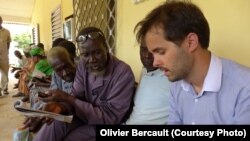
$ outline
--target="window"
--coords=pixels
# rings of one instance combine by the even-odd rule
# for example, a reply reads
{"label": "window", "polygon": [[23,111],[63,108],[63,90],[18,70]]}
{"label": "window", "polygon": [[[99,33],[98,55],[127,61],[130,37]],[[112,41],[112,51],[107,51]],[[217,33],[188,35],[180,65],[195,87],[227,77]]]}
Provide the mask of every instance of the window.
{"label": "window", "polygon": [[58,8],[57,8],[51,13],[51,17],[52,33],[52,41],[53,41],[57,38],[63,37],[62,36],[62,29],[61,24],[62,26],[61,17],[61,9],[59,5]]}
{"label": "window", "polygon": [[116,0],[73,0],[74,12],[75,33],[78,34],[78,33],[82,28],[90,26],[94,26],[100,28],[104,33],[107,40],[107,43],[112,53],[115,53],[116,35]]}
{"label": "window", "polygon": [[67,18],[65,18],[65,21],[63,25],[63,34],[65,39],[69,41],[73,41],[74,37],[74,30],[73,25],[74,27],[73,19],[73,15],[72,15]]}
{"label": "window", "polygon": [[32,27],[32,43],[38,44],[40,42],[39,33],[39,25],[38,24],[34,24]]}

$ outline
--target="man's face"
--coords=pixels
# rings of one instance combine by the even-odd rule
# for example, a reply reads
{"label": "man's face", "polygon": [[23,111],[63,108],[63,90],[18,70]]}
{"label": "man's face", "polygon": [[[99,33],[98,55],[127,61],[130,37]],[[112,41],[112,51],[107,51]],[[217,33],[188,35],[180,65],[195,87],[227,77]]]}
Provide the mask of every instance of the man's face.
{"label": "man's face", "polygon": [[178,46],[174,43],[170,41],[167,41],[164,37],[164,32],[162,28],[158,27],[152,27],[146,34],[145,38],[146,44],[149,50],[153,55],[154,57],[154,61],[153,65],[159,68],[164,71],[165,74],[168,78],[172,82],[187,78],[192,68],[193,62],[193,57],[187,52],[186,47],[187,49],[186,43],[185,45],[183,40],[183,43],[179,46]]}
{"label": "man's face", "polygon": [[157,68],[153,66],[154,59],[152,54],[148,51],[148,49],[145,45],[141,45],[140,48],[140,58],[143,65],[147,70],[148,71],[152,71],[156,69],[157,69]]}
{"label": "man's face", "polygon": [[35,64],[39,62],[40,60],[41,59],[37,56],[32,56],[32,59]]}
{"label": "man's face", "polygon": [[22,59],[22,56],[20,52],[19,51],[15,51],[14,53],[17,58]]}
{"label": "man's face", "polygon": [[87,67],[89,71],[90,72],[98,75],[99,74],[103,74],[103,72],[105,72],[107,64],[107,60],[108,56],[107,48],[105,46],[100,40],[101,39],[95,38],[97,39],[88,39],[84,42],[78,42],[79,49],[80,51],[80,55],[82,59],[86,62]]}
{"label": "man's face", "polygon": [[74,66],[66,59],[62,56],[58,57],[57,57],[52,64],[51,63],[53,69],[55,72],[59,77],[67,82],[73,82],[74,80],[76,70],[75,66]]}

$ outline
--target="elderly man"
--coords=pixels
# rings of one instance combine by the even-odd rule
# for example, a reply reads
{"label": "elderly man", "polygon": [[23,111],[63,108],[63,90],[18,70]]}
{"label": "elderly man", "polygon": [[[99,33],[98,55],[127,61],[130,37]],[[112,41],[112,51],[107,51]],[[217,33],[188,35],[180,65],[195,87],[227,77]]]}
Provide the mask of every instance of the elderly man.
{"label": "elderly man", "polygon": [[9,63],[8,54],[11,40],[10,33],[8,30],[1,26],[3,21],[1,15],[0,17],[0,73],[1,77],[0,86],[0,96],[5,94],[9,94],[8,91],[8,79]]}
{"label": "elderly man", "polygon": [[50,91],[51,96],[42,100],[46,101],[50,101],[55,103],[49,104],[44,108],[48,111],[57,111],[57,113],[66,114],[73,114],[74,118],[71,124],[68,124],[57,121],[55,121],[51,124],[42,128],[37,134],[34,140],[39,141],[45,140],[48,141],[58,141],[65,140],[69,141],[82,140],[86,141],[89,140],[95,140],[95,125],[102,124],[120,124],[123,118],[129,109],[134,90],[134,76],[130,67],[126,64],[109,53],[105,38],[103,33],[100,29],[93,27],[89,27],[80,31],[77,37],[78,45],[82,59],[78,65],[76,74],[72,90],[71,95],[66,94],[59,90]]}
{"label": "elderly man", "polygon": [[[72,88],[73,83],[75,76],[76,71],[76,67],[72,59],[75,55],[74,53],[72,57],[67,50],[65,48],[61,47],[55,47],[57,48],[52,48],[48,53],[47,58],[48,62],[52,67],[54,71],[52,75],[52,79],[50,87],[51,90],[55,90],[59,89],[67,93],[70,93]],[[37,132],[43,124],[45,119],[44,118],[34,117],[30,117],[25,119],[24,125],[19,129],[24,129],[28,127],[29,127],[29,130],[33,132]],[[44,105],[44,104],[41,100],[40,102],[37,95],[33,95],[31,99],[31,107],[34,109],[38,109]]]}

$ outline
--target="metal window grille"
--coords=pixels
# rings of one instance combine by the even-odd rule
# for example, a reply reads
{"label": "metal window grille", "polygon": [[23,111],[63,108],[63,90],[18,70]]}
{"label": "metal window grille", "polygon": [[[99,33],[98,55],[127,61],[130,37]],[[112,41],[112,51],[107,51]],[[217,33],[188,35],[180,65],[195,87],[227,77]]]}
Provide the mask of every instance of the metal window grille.
{"label": "metal window grille", "polygon": [[62,28],[61,13],[61,8],[59,5],[58,8],[57,8],[51,13],[51,17],[52,33],[52,41],[53,41],[57,38],[63,37],[62,36]]}
{"label": "metal window grille", "polygon": [[108,47],[110,48],[110,52],[115,53],[116,37],[116,0],[73,0],[74,15],[75,31],[76,35],[83,27],[94,26],[100,28],[104,33],[107,40]]}

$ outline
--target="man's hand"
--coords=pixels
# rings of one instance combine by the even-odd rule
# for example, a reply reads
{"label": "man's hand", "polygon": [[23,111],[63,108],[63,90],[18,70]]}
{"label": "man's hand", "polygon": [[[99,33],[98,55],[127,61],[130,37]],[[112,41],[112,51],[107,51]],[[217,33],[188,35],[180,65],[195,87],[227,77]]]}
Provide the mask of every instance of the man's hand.
{"label": "man's hand", "polygon": [[[20,128],[18,129],[22,129],[29,128],[30,131],[35,133],[40,130],[40,129],[44,123],[48,124],[49,126],[54,120],[54,119],[47,117],[26,117],[25,121],[23,122],[23,126]],[[56,102],[51,102],[44,105],[42,110],[55,113],[60,114],[67,114],[68,112],[64,106],[63,104]]]}
{"label": "man's hand", "polygon": [[[61,103],[57,102],[51,102],[47,103],[47,104],[43,106],[43,110],[46,111],[55,113],[60,114],[67,115],[69,112],[65,106]],[[48,125],[52,123],[54,120],[54,119],[47,117],[45,117],[44,122],[48,124]]]}
{"label": "man's hand", "polygon": [[45,102],[64,102],[70,104],[72,104],[75,99],[75,97],[61,90],[57,89],[58,90],[49,90],[47,93],[49,96],[45,98],[41,98],[39,99]]}
{"label": "man's hand", "polygon": [[29,128],[30,131],[35,133],[40,130],[40,129],[45,122],[45,119],[47,118],[43,117],[26,117],[24,122],[23,123],[23,127],[19,128],[22,129]]}
{"label": "man's hand", "polygon": [[48,103],[43,106],[43,110],[46,111],[55,113],[60,114],[67,113],[68,112],[64,106],[64,105],[58,102],[50,102]]}
{"label": "man's hand", "polygon": [[12,73],[13,73],[18,69],[16,67],[12,67],[11,72]]}

